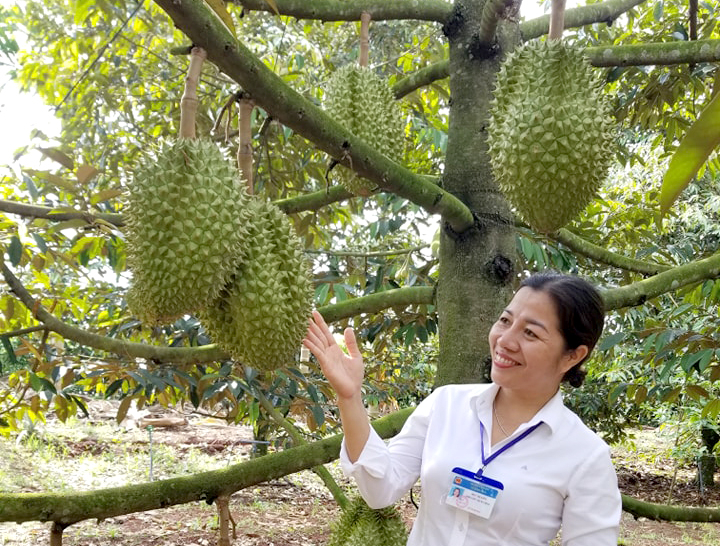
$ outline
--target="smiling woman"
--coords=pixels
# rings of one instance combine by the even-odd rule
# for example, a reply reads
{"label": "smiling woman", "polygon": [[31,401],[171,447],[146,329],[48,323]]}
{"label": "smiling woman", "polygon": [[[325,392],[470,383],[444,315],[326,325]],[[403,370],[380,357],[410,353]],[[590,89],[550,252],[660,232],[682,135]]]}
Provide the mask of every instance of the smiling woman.
{"label": "smiling woman", "polygon": [[621,500],[608,446],[564,406],[559,388],[561,382],[582,383],[581,365],[589,355],[603,330],[604,314],[601,296],[588,282],[576,277],[544,272],[527,278],[490,331],[493,384],[446,385],[437,389],[418,406],[397,436],[386,445],[369,426],[361,395],[364,365],[352,329],[345,330],[347,356],[338,346],[321,316],[315,313],[305,343],[317,358],[335,392],[345,434],[340,460],[347,475],[354,477],[361,493],[371,507],[380,508],[394,503],[421,478],[423,500],[407,544],[412,546],[473,544],[478,543],[548,545],[562,528],[564,546],[616,545],[621,512]]}

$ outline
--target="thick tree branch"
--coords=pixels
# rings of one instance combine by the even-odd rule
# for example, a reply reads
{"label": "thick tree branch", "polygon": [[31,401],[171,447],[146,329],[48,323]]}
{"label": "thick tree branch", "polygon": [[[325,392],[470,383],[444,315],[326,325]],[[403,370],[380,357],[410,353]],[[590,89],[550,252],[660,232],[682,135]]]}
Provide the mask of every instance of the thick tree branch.
{"label": "thick tree branch", "polygon": [[708,258],[696,261],[676,267],[658,274],[650,278],[620,287],[604,290],[602,294],[606,309],[618,309],[640,305],[652,298],[709,279],[716,279],[720,273],[720,252]]}
{"label": "thick tree branch", "polygon": [[419,88],[430,84],[436,81],[449,77],[449,60],[443,60],[427,66],[407,76],[396,81],[392,88],[395,97],[399,99],[409,94]]}
{"label": "thick tree branch", "polygon": [[[610,0],[606,2],[566,10],[564,28],[574,28],[600,22],[612,23],[617,17],[647,0]],[[524,22],[520,24],[520,30],[523,40],[528,40],[548,34],[550,22],[550,14]]]}
{"label": "thick tree branch", "polygon": [[720,508],[691,507],[664,505],[642,501],[622,494],[622,500],[623,510],[631,514],[637,518],[642,517],[659,521],[661,520],[678,522],[682,521],[687,522],[720,522]]}
{"label": "thick tree branch", "polygon": [[76,342],[80,344],[131,358],[144,358],[149,360],[187,364],[220,360],[228,358],[216,345],[208,345],[200,347],[182,348],[163,347],[125,341],[91,333],[63,322],[50,313],[38,302],[32,296],[17,278],[12,273],[4,262],[0,258],[0,269],[6,282],[14,294],[33,314],[35,318],[44,324],[47,328],[65,338]]}
{"label": "thick tree branch", "polygon": [[[102,520],[110,517],[156,509],[202,500],[210,503],[222,495],[228,495],[245,488],[333,461],[338,458],[342,436],[338,435],[306,445],[296,447],[240,463],[221,470],[200,473],[189,476],[127,486],[64,494],[48,493],[38,493],[0,494],[0,522],[52,521],[65,526],[88,519]],[[408,408],[374,421],[373,426],[382,438],[387,438],[396,434],[414,408]]]}
{"label": "thick tree branch", "polygon": [[346,300],[340,303],[318,309],[327,321],[332,322],[364,313],[376,313],[392,307],[422,304],[434,304],[434,287],[410,287],[384,291],[359,298]]}
{"label": "thick tree branch", "polygon": [[675,41],[671,42],[590,47],[585,52],[594,66],[601,67],[626,66],[691,64],[703,62],[715,62],[720,61],[720,39],[709,39],[711,40],[688,41]]}
{"label": "thick tree branch", "polygon": [[177,27],[183,31],[194,44],[206,50],[210,61],[253,96],[257,103],[279,121],[310,140],[322,150],[362,176],[374,182],[383,189],[404,197],[424,208],[430,213],[442,215],[455,231],[462,232],[473,225],[472,213],[459,199],[422,177],[392,161],[344,128],[322,110],[293,90],[271,71],[234,37],[202,0],[185,0],[181,3],[170,0],[156,0],[157,4],[168,13]]}
{"label": "thick tree branch", "polygon": [[[307,0],[274,0],[280,15],[286,15],[301,19],[311,19],[323,21],[359,21],[362,11],[369,12],[374,21],[387,20],[418,20],[433,21],[444,23],[451,14],[453,8],[452,4],[441,0],[355,0],[351,2],[344,0],[315,0],[311,2]],[[239,4],[246,10],[275,12],[266,0],[230,0],[235,4]]]}
{"label": "thick tree branch", "polygon": [[[55,221],[63,221],[75,219],[82,219],[91,225],[101,220],[117,227],[124,227],[124,216],[119,213],[100,213],[96,214],[80,211],[71,211],[64,209],[58,209],[37,205],[24,204],[6,200],[0,200],[0,212],[13,213],[28,218],[40,218]],[[307,194],[275,201],[274,203],[282,210],[288,214],[306,211],[315,211],[327,205],[353,197],[353,195],[341,186],[334,186],[325,190],[321,190]]]}
{"label": "thick tree branch", "polygon": [[[0,255],[0,270],[11,291],[33,314],[47,329],[79,344],[131,358],[142,358],[158,362],[168,362],[186,365],[230,359],[216,344],[197,347],[164,347],[126,341],[91,333],[61,321],[49,312],[36,300],[32,296],[7,266]],[[339,304],[325,306],[317,309],[329,323],[363,313],[376,313],[384,309],[401,305],[432,303],[433,291],[432,287],[412,287],[391,290],[346,301]]]}
{"label": "thick tree branch", "polygon": [[83,219],[89,224],[95,223],[98,219],[118,227],[123,225],[122,215],[111,213],[93,213],[78,211],[70,211],[37,205],[33,205],[4,200],[0,200],[0,212],[16,214],[24,217],[48,219],[54,221],[63,221],[77,219]]}
{"label": "thick tree branch", "polygon": [[563,228],[549,235],[552,239],[564,245],[578,254],[582,255],[595,261],[625,270],[640,273],[644,275],[654,275],[672,268],[669,266],[647,262],[621,255],[594,244],[574,234],[568,230]]}
{"label": "thick tree branch", "polygon": [[[676,41],[672,42],[588,47],[584,52],[593,66],[600,67],[658,65],[692,64],[702,62],[720,62],[720,40],[716,39],[695,41]],[[449,77],[449,63],[447,59],[427,66],[410,75],[398,80],[393,87],[393,92],[398,99],[407,95],[419,88],[445,78]]]}
{"label": "thick tree branch", "polygon": [[295,197],[274,201],[277,206],[287,214],[289,214],[306,211],[316,211],[329,204],[354,197],[351,193],[344,189],[344,187],[338,185],[330,187],[326,190],[322,190]]}

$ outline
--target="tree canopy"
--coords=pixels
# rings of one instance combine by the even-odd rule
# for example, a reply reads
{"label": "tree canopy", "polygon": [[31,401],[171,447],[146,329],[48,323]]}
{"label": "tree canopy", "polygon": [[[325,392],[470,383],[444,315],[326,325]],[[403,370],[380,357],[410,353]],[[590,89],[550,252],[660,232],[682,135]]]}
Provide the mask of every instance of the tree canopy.
{"label": "tree canopy", "polygon": [[[505,55],[524,41],[545,39],[550,16],[525,21],[519,16],[520,1],[482,0],[361,0],[237,0],[233,2],[112,0],[63,2],[29,1],[0,12],[0,51],[13,65],[13,77],[23,88],[38,93],[62,121],[62,134],[54,140],[36,130],[31,142],[19,143],[14,163],[5,167],[0,192],[0,265],[5,283],[0,294],[1,369],[0,428],[7,434],[53,410],[61,420],[85,410],[85,395],[120,398],[120,420],[132,405],[192,403],[234,422],[250,422],[261,435],[270,422],[263,398],[305,427],[307,440],[316,440],[333,430],[332,393],[316,367],[299,354],[282,369],[265,374],[230,358],[213,341],[198,318],[189,315],[171,324],[148,328],[129,312],[125,298],[129,280],[125,240],[124,197],[139,157],[161,140],[177,138],[180,102],[191,46],[202,47],[208,55],[200,80],[197,130],[235,158],[241,125],[249,126],[250,167],[244,169],[255,193],[277,204],[290,217],[313,265],[315,305],[329,322],[356,327],[369,358],[367,393],[370,402],[411,406],[435,385],[486,380],[488,356],[487,333],[518,281],[527,272],[548,267],[588,277],[600,287],[609,313],[605,335],[590,366],[592,387],[576,398],[579,414],[614,439],[632,420],[682,412],[694,428],[717,427],[719,365],[717,302],[720,289],[718,158],[712,154],[663,218],[660,206],[661,182],[671,156],[717,90],[720,43],[717,6],[711,2],[608,0],[566,10],[563,39],[580,45],[604,79],[618,129],[618,151],[599,195],[574,222],[551,234],[538,233],[518,219],[496,184],[488,158],[486,123],[496,74]],[[369,67],[389,83],[404,116],[403,158],[389,159],[328,115],[322,105],[329,75],[360,58],[359,20],[364,12],[371,16]],[[349,168],[378,187],[370,196],[357,197],[331,182],[331,170]],[[332,459],[331,449],[306,447],[308,467]],[[192,492],[178,496],[173,503],[199,497]],[[37,507],[56,523],[62,517]],[[19,516],[0,509],[0,520]]]}

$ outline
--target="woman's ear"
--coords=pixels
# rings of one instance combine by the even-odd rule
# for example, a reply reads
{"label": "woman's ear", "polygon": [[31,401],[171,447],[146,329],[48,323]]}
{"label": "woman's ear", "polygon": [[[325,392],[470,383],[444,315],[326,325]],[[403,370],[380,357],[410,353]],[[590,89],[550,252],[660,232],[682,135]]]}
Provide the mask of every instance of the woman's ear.
{"label": "woman's ear", "polygon": [[576,348],[570,350],[566,352],[561,363],[563,374],[569,370],[574,366],[583,360],[589,353],[589,348],[585,345],[581,345]]}

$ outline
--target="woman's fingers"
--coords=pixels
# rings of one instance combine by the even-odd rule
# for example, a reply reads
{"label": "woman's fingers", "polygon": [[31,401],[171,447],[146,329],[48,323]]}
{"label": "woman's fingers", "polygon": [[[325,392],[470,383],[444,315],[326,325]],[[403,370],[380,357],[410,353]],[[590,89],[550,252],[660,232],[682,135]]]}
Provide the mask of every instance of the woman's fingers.
{"label": "woman's fingers", "polygon": [[359,351],[356,338],[354,332],[353,328],[347,327],[344,332],[344,337],[347,348],[350,356],[354,358],[361,355],[360,351]]}
{"label": "woman's fingers", "polygon": [[331,345],[335,343],[335,341],[330,330],[323,317],[317,310],[313,310],[313,322],[315,327],[315,331],[324,338],[328,345]]}

